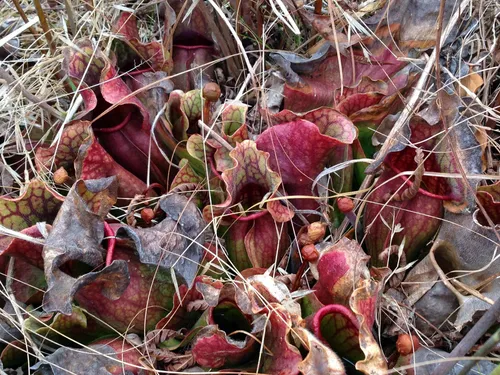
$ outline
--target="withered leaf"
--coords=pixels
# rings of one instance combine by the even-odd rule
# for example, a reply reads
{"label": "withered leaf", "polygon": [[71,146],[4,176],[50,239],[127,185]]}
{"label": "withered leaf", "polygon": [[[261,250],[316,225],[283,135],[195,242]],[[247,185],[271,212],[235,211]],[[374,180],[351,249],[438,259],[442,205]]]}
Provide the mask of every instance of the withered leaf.
{"label": "withered leaf", "polygon": [[141,262],[147,264],[158,265],[166,269],[173,267],[177,275],[181,277],[183,282],[191,287],[194,280],[203,255],[204,231],[205,223],[201,213],[194,203],[182,195],[174,194],[166,196],[160,200],[159,206],[168,216],[158,224],[150,228],[142,228],[122,227],[117,232],[117,237],[129,238],[133,241]]}
{"label": "withered leaf", "polygon": [[106,368],[117,364],[118,362],[112,359],[116,356],[115,350],[109,346],[105,345],[98,345],[83,349],[74,349],[67,347],[62,347],[58,349],[53,353],[48,356],[42,361],[31,368],[40,371],[36,372],[43,375],[60,375],[77,374],[113,375]]}
{"label": "withered leaf", "polygon": [[[103,220],[110,208],[116,201],[117,180],[113,177],[96,180],[77,181],[68,194],[54,222],[53,228],[46,241],[43,252],[45,274],[48,285],[48,289],[44,296],[43,305],[45,312],[59,312],[69,315],[72,311],[71,302],[74,294],[82,287],[94,282],[102,283],[101,294],[110,299],[117,299],[130,283],[126,261],[115,261],[109,266],[97,271],[95,269],[102,266],[104,262],[104,251],[100,245],[104,237]],[[89,272],[75,278],[69,274],[64,272],[62,267],[70,267],[76,260],[90,267],[93,272]]]}

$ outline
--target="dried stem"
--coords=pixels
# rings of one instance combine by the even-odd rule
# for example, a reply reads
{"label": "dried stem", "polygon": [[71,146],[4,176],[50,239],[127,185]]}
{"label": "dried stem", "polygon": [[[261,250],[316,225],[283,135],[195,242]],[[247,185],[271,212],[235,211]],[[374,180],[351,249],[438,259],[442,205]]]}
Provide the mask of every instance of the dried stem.
{"label": "dried stem", "polygon": [[43,10],[41,5],[40,0],[34,0],[34,4],[36,9],[37,14],[39,18],[41,26],[43,30],[49,46],[52,55],[54,55],[56,51],[56,47],[53,38],[52,32],[49,26]]}
{"label": "dried stem", "polygon": [[[495,324],[500,314],[500,297],[479,320],[459,343],[455,348],[448,356],[448,358],[463,357],[468,353],[473,346],[487,331],[493,324]],[[448,374],[453,367],[456,361],[447,361],[440,364],[431,375],[443,375]]]}
{"label": "dried stem", "polygon": [[49,105],[37,97],[32,94],[23,87],[19,81],[18,82],[4,69],[0,67],[0,78],[6,81],[9,86],[13,89],[22,93],[24,97],[33,103],[38,105],[46,111],[55,117],[61,120],[64,120],[64,118],[59,112],[55,110]]}
{"label": "dried stem", "polygon": [[[495,347],[500,341],[500,328],[498,328],[494,334],[488,339],[474,355],[474,357],[483,357],[488,355]],[[468,374],[478,360],[473,360],[468,362],[461,371],[458,375],[464,375]]]}
{"label": "dried stem", "polygon": [[[19,0],[13,0],[13,3],[19,15],[26,24],[28,24],[29,20],[26,15],[19,2]],[[28,29],[34,37],[36,42],[39,46],[43,47],[43,43],[39,39],[39,35],[34,28],[35,27],[30,26]]]}
{"label": "dried stem", "polygon": [[69,27],[73,36],[75,36],[77,31],[77,27],[76,25],[74,11],[70,1],[66,0],[64,0],[65,9],[68,16],[68,19]]}

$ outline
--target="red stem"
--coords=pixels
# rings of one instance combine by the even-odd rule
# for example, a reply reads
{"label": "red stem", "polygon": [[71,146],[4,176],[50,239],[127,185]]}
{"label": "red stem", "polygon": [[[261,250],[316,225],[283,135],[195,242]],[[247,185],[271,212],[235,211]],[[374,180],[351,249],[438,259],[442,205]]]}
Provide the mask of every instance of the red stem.
{"label": "red stem", "polygon": [[[453,200],[454,198],[448,195],[442,195],[434,194],[428,191],[421,188],[420,189],[419,187],[418,192],[426,196],[437,199],[445,201]],[[413,183],[408,177],[401,175],[400,178],[404,180],[404,182],[410,186],[410,187],[413,186]],[[390,164],[386,163],[386,164],[391,170],[397,174],[398,174],[402,173],[398,169]]]}
{"label": "red stem", "polygon": [[209,160],[209,162],[212,173],[221,180],[222,180],[221,174],[217,171],[213,158],[214,157],[210,157]]}
{"label": "red stem", "polygon": [[106,266],[108,266],[112,263],[114,252],[116,241],[115,233],[114,232],[110,225],[106,222],[104,222],[104,231],[105,237],[108,237],[106,261]]}
{"label": "red stem", "polygon": [[161,184],[157,183],[152,183],[143,191],[142,195],[147,196],[152,189],[156,188],[160,189],[161,195],[165,193],[165,189]]}
{"label": "red stem", "polygon": [[238,221],[248,221],[255,220],[266,215],[268,212],[268,210],[266,208],[265,210],[252,214],[248,216],[242,216],[235,214],[231,212],[229,215],[230,216],[234,219]]}
{"label": "red stem", "polygon": [[122,122],[115,126],[108,128],[94,128],[93,130],[97,132],[108,133],[114,132],[119,130],[123,128],[123,127],[127,125],[131,117],[132,113],[133,112],[129,112],[126,116]]}

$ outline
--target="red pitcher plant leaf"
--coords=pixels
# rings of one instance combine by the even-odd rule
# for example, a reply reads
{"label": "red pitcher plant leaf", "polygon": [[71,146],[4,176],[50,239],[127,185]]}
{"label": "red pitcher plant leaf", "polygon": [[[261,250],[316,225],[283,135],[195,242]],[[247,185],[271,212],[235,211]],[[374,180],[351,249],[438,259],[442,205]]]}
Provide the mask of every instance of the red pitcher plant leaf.
{"label": "red pitcher plant leaf", "polygon": [[[209,307],[206,319],[207,326],[201,329],[196,335],[193,342],[193,354],[196,361],[199,365],[217,368],[224,366],[232,366],[240,364],[250,358],[256,350],[256,342],[250,334],[252,330],[252,316],[243,312],[235,296],[235,287],[231,284],[225,284],[223,287],[221,282],[200,281],[197,284],[197,288],[200,292],[205,302]],[[226,353],[233,354],[228,357]]]}
{"label": "red pitcher plant leaf", "polygon": [[270,303],[266,309],[268,313],[268,322],[266,326],[265,339],[265,346],[270,352],[270,354],[264,353],[263,363],[261,371],[268,374],[277,375],[282,374],[299,375],[299,370],[298,366],[302,361],[302,356],[297,347],[292,344],[291,340],[292,318],[287,310],[279,304],[275,303]]}
{"label": "red pitcher plant leaf", "polygon": [[198,175],[193,169],[187,159],[182,159],[179,164],[180,168],[171,183],[170,188],[172,190],[180,189],[184,186],[188,187],[201,184],[204,179]]}
{"label": "red pitcher plant leaf", "polygon": [[[46,222],[51,223],[55,218],[64,198],[52,191],[40,180],[35,179],[31,181],[21,189],[18,197],[4,196],[0,197],[0,225],[17,232],[37,224],[39,222]],[[2,251],[8,246],[12,239],[4,235],[0,235],[0,250]]]}
{"label": "red pitcher plant leaf", "polygon": [[[389,78],[401,69],[406,64],[398,60],[391,50],[385,48],[382,55],[373,57],[371,61],[366,61],[364,57],[357,52],[353,52],[353,60],[348,56],[329,55],[324,59],[311,63],[306,72],[300,72],[306,68],[297,67],[292,63],[285,64],[281,63],[281,68],[287,70],[287,76],[291,77],[285,85],[284,90],[284,108],[297,112],[306,112],[324,106],[337,106],[343,87],[354,88],[365,78],[362,84],[363,92],[359,97],[367,105],[377,104],[382,98],[381,94],[390,95],[401,89],[402,83],[406,84],[406,79],[396,80],[393,84]],[[374,81],[388,81],[387,90],[383,84],[367,85],[367,79]],[[351,105],[344,104],[345,108],[355,108]],[[365,90],[377,90],[371,93]],[[354,106],[359,110],[361,105]],[[278,58],[277,63],[284,60]],[[378,89],[382,91],[377,95]]]}
{"label": "red pitcher plant leaf", "polygon": [[87,328],[87,318],[82,309],[74,306],[71,315],[66,315],[58,313],[40,314],[35,311],[31,312],[29,317],[25,321],[26,328],[35,333],[39,337],[51,340],[54,342],[64,343],[66,339],[65,336],[67,336],[81,340],[85,336]]}
{"label": "red pitcher plant leaf", "polygon": [[[261,225],[256,221],[263,220],[268,224],[288,222],[293,216],[293,212],[278,204],[269,202],[265,203],[265,208],[261,209],[255,206],[267,195],[271,200],[279,189],[281,182],[280,176],[269,167],[269,154],[258,150],[254,141],[245,140],[237,145],[229,154],[233,161],[232,168],[224,170],[221,177],[226,186],[227,198],[224,202],[214,207],[216,209],[224,209],[225,213],[238,221],[244,222],[253,221],[251,225],[240,224],[238,231],[234,231],[227,233],[232,237],[230,241],[235,244],[244,238],[246,251],[249,260],[256,262],[253,267],[267,267],[274,263],[276,257],[281,258],[285,249],[284,245],[276,246],[279,242],[277,233],[269,230],[265,232],[259,231],[249,232],[254,225]],[[250,208],[258,211],[247,216],[234,211],[234,206],[239,203],[245,211]],[[236,261],[235,248],[227,250],[231,261]],[[237,234],[244,237],[235,238]]]}
{"label": "red pitcher plant leaf", "polygon": [[[249,335],[252,327],[251,318],[243,313],[235,303],[229,299],[220,301],[216,306],[210,308],[208,318],[209,325],[201,329],[197,334],[193,342],[192,350],[195,360],[199,365],[217,368],[224,366],[234,366],[246,361],[254,354],[256,347],[255,340]],[[231,352],[230,356],[226,355]]]}
{"label": "red pitcher plant leaf", "polygon": [[[12,291],[17,301],[24,303],[30,303],[41,302],[41,295],[47,286],[43,272],[43,260],[42,255],[43,245],[35,243],[19,238],[14,238],[0,255],[1,272],[7,274],[8,272],[8,260],[10,256],[14,258],[12,274]],[[43,237],[37,225],[21,230],[20,233],[36,239],[42,239]],[[46,225],[46,230],[50,230],[50,225]]]}
{"label": "red pitcher plant leaf", "polygon": [[[198,129],[198,120],[201,119],[203,110],[202,108],[204,101],[202,97],[202,91],[198,89],[196,90],[192,90],[185,93],[180,90],[175,90],[169,94],[166,110],[166,117],[170,128],[169,130],[178,141],[186,140],[187,138],[188,131],[193,128]],[[189,133],[193,133],[192,129]]]}
{"label": "red pitcher plant leaf", "polygon": [[[222,137],[232,146],[249,139],[247,126],[246,125],[246,117],[248,106],[240,102],[233,102],[229,104],[223,104],[220,114],[220,119],[222,123]],[[229,154],[230,150],[220,144],[216,141],[211,141],[210,145],[216,149],[214,156],[217,171],[222,171],[231,168],[232,164],[232,160]]]}
{"label": "red pitcher plant leaf", "polygon": [[[102,297],[103,289],[106,285],[107,279],[103,282],[97,281],[91,284],[84,286],[76,293],[75,298],[79,305],[98,319],[105,327],[110,326],[119,332],[136,333],[143,333],[154,328],[157,322],[166,315],[172,306],[172,298],[175,292],[169,272],[146,264],[142,264],[132,248],[128,244],[118,240],[114,251],[112,264],[105,268],[111,268],[114,264],[123,262],[128,267],[122,272],[128,272],[128,286],[122,287],[123,292],[112,299]],[[115,280],[111,285],[116,285]]]}
{"label": "red pitcher plant leaf", "polygon": [[90,122],[89,121],[76,121],[66,125],[60,136],[60,141],[53,146],[46,148],[41,147],[36,150],[36,155],[35,162],[39,171],[56,170],[63,167],[70,175],[77,179],[81,178],[85,180],[116,176],[118,184],[118,195],[125,198],[132,197],[145,191],[147,187],[145,183],[117,163],[103,148],[98,142],[93,133]]}
{"label": "red pitcher plant leaf", "polygon": [[332,244],[325,243],[317,246],[320,251],[320,256],[316,262],[310,262],[313,274],[317,280],[314,289],[319,300],[325,305],[332,304],[339,304],[345,306],[349,306],[349,302],[352,292],[360,280],[369,278],[369,273],[367,265],[369,258],[357,242],[343,237],[339,242]]}
{"label": "red pitcher plant leaf", "polygon": [[233,366],[246,361],[252,356],[255,350],[253,339],[248,338],[244,340],[238,340],[234,339],[225,332],[214,325],[209,325],[201,330],[197,335],[192,345],[192,351],[196,362],[201,366],[213,368],[219,368],[225,366]]}
{"label": "red pitcher plant leaf", "polygon": [[[66,49],[63,70],[80,86],[86,109],[85,114],[92,111],[93,123],[93,129],[103,148],[121,165],[136,176],[144,181],[150,176],[152,181],[166,186],[166,173],[169,169],[169,164],[151,137],[151,125],[148,111],[141,101],[133,95],[131,90],[117,73],[111,62],[98,50],[93,48],[91,43],[87,41],[80,41],[77,46],[86,48],[85,55],[81,50],[71,49]],[[100,78],[94,83],[94,75],[91,82],[86,77],[86,70],[92,70]],[[88,52],[92,56],[96,56],[89,65]],[[87,82],[92,83],[93,89],[87,87]],[[136,157],[130,158],[132,152]],[[149,164],[148,169],[142,167]]]}
{"label": "red pitcher plant leaf", "polygon": [[[421,250],[438,229],[443,215],[443,199],[446,199],[447,187],[438,178],[423,176],[423,171],[435,171],[439,169],[436,159],[433,153],[436,143],[440,140],[435,137],[441,131],[437,126],[431,127],[424,121],[415,117],[410,123],[411,137],[408,133],[410,142],[419,146],[418,156],[415,148],[400,144],[401,151],[390,153],[385,160],[387,168],[378,179],[374,189],[368,197],[368,202],[363,219],[366,230],[366,245],[372,257],[373,264],[381,264],[378,258],[379,254],[391,245],[399,245],[405,237],[405,251],[407,260],[411,261],[417,258]],[[399,177],[394,176],[404,171],[415,171],[415,176],[413,183],[407,176]],[[398,223],[403,230],[395,230]]]}
{"label": "red pitcher plant leaf", "polygon": [[[357,137],[357,131],[350,121],[337,112],[326,109],[322,109],[303,115],[311,120],[315,119],[315,123],[303,119],[298,114],[292,121],[273,126],[262,133],[257,140],[257,148],[270,154],[269,163],[270,167],[279,173],[282,179],[284,187],[288,195],[311,196],[311,190],[314,179],[323,170],[327,163],[334,147],[351,143]],[[297,199],[295,205],[302,209],[307,208],[316,209],[319,205],[312,199]],[[293,117],[292,112],[286,112],[279,115],[285,117]]]}
{"label": "red pitcher plant leaf", "polygon": [[[169,314],[160,320],[156,325],[156,329],[164,329],[179,330],[183,328],[191,329],[209,305],[214,306],[218,305],[219,293],[223,286],[222,282],[213,280],[205,276],[197,276],[195,280],[194,285],[190,288],[184,284],[179,286],[179,294],[174,296],[173,306]],[[202,300],[208,301],[204,309],[194,309],[193,303]],[[211,302],[205,292],[208,288],[215,296]]]}
{"label": "red pitcher plant leaf", "polygon": [[[214,65],[209,63],[213,61],[217,53],[217,48],[227,49],[227,41],[223,40],[219,29],[213,22],[214,17],[212,9],[203,3],[199,3],[190,9],[190,16],[184,22],[180,22],[171,37],[173,45],[173,62],[174,62],[172,74],[175,87],[186,92],[202,86],[207,82],[211,80],[214,74]],[[180,11],[184,4],[182,0],[176,0],[169,3],[173,10],[177,13],[177,17],[185,18],[185,14],[180,14]]]}
{"label": "red pitcher plant leaf", "polygon": [[95,48],[90,40],[83,39],[76,42],[78,50],[67,48],[64,51],[64,57],[62,65],[62,70],[66,72],[74,84],[79,90],[79,92],[82,96],[85,108],[83,112],[78,114],[76,118],[80,118],[88,114],[96,108],[98,100],[94,91],[100,82],[101,76],[101,72],[106,62],[104,54],[97,48]]}
{"label": "red pitcher plant leaf", "polygon": [[[391,245],[399,245],[406,236],[405,251],[408,262],[416,259],[423,248],[438,229],[443,215],[443,207],[452,212],[460,212],[474,205],[474,200],[465,183],[461,178],[441,178],[422,175],[424,171],[431,171],[447,173],[459,173],[458,162],[469,173],[481,173],[481,151],[475,136],[470,129],[467,121],[462,120],[448,133],[444,133],[441,121],[431,126],[423,118],[415,116],[411,120],[405,136],[411,143],[419,148],[420,157],[414,147],[407,145],[408,141],[400,140],[384,160],[386,168],[378,180],[374,191],[370,195],[364,217],[365,228],[370,228],[367,232],[366,245],[372,255],[372,261],[377,262],[378,254]],[[400,172],[413,171],[415,176],[413,181],[406,176],[396,177]],[[381,124],[381,130],[391,124],[395,117],[389,117]],[[403,231],[395,233],[393,228],[399,223]],[[450,148],[455,147],[459,160],[456,160]],[[476,186],[478,182],[469,182],[472,186]],[[376,164],[369,167],[376,168]]]}
{"label": "red pitcher plant leaf", "polygon": [[[0,223],[3,227],[33,238],[43,238],[36,224],[45,222],[52,223],[63,201],[63,197],[52,191],[41,180],[33,180],[21,189],[19,197],[10,197],[6,196],[0,197]],[[0,234],[0,273],[8,274],[9,257],[14,257],[12,287],[15,297],[21,302],[27,302],[33,297],[39,295],[41,290],[46,287],[46,283],[40,272],[43,268],[42,251],[42,245],[27,241],[21,238],[15,238]]]}
{"label": "red pitcher plant leaf", "polygon": [[160,201],[159,207],[166,213],[167,218],[151,228],[140,228],[122,227],[117,231],[118,241],[112,258],[127,261],[130,278],[130,284],[116,301],[98,299],[100,289],[94,284],[81,289],[76,296],[76,300],[108,324],[122,332],[142,332],[153,328],[172,308],[172,300],[175,293],[174,283],[171,277],[174,270],[179,277],[178,284],[182,282],[191,285],[198,269],[202,254],[201,246],[196,241],[203,241],[203,231],[205,226],[200,213],[196,206],[180,195],[168,195]]}
{"label": "red pitcher plant leaf", "polygon": [[113,361],[113,364],[106,366],[106,370],[112,375],[130,374],[135,375],[151,375],[155,372],[146,370],[146,368],[152,368],[153,364],[150,359],[144,356],[141,350],[142,348],[134,345],[122,337],[116,337],[114,338],[106,338],[100,339],[92,343],[90,346],[94,348],[105,347],[109,347],[114,350],[117,361]]}
{"label": "red pitcher plant leaf", "polygon": [[353,363],[364,359],[364,354],[360,347],[359,328],[359,323],[354,313],[348,308],[341,305],[330,304],[323,307],[315,314],[312,324],[312,329],[316,336],[328,344],[333,351],[342,358],[344,358]]}

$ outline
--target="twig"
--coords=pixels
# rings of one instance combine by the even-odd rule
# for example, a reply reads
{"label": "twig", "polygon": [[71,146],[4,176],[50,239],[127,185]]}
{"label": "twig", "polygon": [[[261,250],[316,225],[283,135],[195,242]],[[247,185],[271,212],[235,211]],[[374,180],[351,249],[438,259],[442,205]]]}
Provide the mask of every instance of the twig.
{"label": "twig", "polygon": [[[27,24],[30,22],[21,6],[19,2],[19,0],[13,0],[14,5],[18,13],[24,22]],[[32,26],[29,26],[28,28],[33,36],[34,36],[35,40],[39,46],[43,46],[43,44],[41,40],[39,40],[39,35],[36,31]]]}
{"label": "twig", "polygon": [[218,134],[209,126],[206,124],[201,120],[200,121],[199,119],[198,124],[201,128],[207,132],[207,136],[209,135],[213,138],[228,150],[230,151],[234,149],[234,147],[232,146]]}
{"label": "twig", "polygon": [[494,301],[487,297],[486,297],[476,290],[463,283],[458,280],[452,279],[450,279],[450,281],[455,287],[463,289],[463,290],[471,295],[491,305],[493,305]]}
{"label": "twig", "polygon": [[41,26],[43,30],[49,46],[52,55],[54,55],[56,51],[56,46],[55,46],[53,38],[51,29],[49,27],[48,23],[41,5],[40,0],[34,0],[34,3],[38,17],[39,17]]}
{"label": "twig", "polygon": [[[487,331],[497,320],[500,313],[500,298],[498,298],[494,304],[489,309],[479,320],[459,343],[451,353],[447,356],[448,358],[459,357],[464,357],[478,340],[484,335]],[[431,375],[446,375],[453,367],[456,361],[447,361],[440,364]]]}
{"label": "twig", "polygon": [[68,20],[71,32],[73,36],[76,36],[77,29],[75,20],[75,16],[73,8],[70,1],[66,0],[64,0],[65,9],[68,16]]}
{"label": "twig", "polygon": [[[480,349],[478,349],[474,355],[474,357],[484,357],[488,355],[495,347],[500,341],[500,328],[498,328],[496,332],[482,345]],[[478,358],[467,363],[458,375],[467,375],[472,368],[478,360]]]}
{"label": "twig", "polygon": [[46,111],[51,114],[58,119],[63,120],[64,118],[59,112],[54,109],[49,105],[37,97],[32,94],[23,87],[19,81],[17,82],[12,77],[6,70],[0,67],[0,78],[6,81],[9,86],[13,89],[22,93],[26,99],[33,103],[38,105]]}

